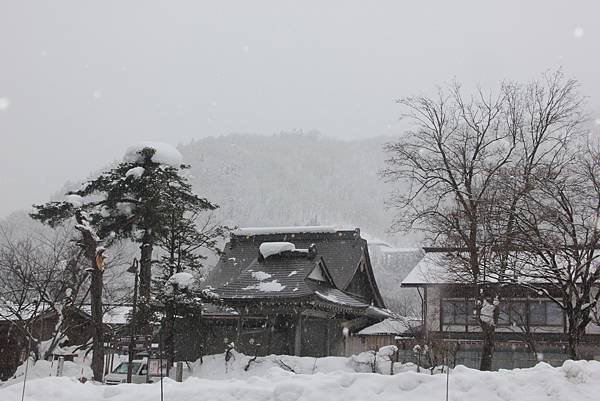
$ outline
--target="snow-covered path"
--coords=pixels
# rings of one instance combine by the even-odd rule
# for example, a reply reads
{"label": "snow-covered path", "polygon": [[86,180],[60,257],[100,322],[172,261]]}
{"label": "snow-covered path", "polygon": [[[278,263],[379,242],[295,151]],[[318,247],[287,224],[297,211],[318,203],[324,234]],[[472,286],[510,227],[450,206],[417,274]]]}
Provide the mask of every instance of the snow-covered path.
{"label": "snow-covered path", "polygon": [[[318,401],[322,400],[333,401],[413,400],[445,400],[446,376],[421,374],[406,372],[391,376],[367,373],[343,372],[317,373],[310,375],[292,373],[272,367],[261,376],[252,376],[236,379],[215,380],[192,377],[180,384],[168,379],[164,382],[164,399],[170,401],[204,400],[227,401],[241,400],[248,401]],[[482,372],[458,366],[450,376],[450,400],[472,401],[523,401],[544,400],[577,401],[598,400],[600,396],[600,362],[568,361],[561,368],[554,368],[542,363],[533,368],[509,371]],[[160,400],[160,384],[105,386],[88,383],[82,384],[71,378],[48,377],[29,381],[25,397],[27,401],[98,401],[102,400],[121,401],[143,401]],[[0,389],[0,401],[16,401],[21,399],[22,382]]]}

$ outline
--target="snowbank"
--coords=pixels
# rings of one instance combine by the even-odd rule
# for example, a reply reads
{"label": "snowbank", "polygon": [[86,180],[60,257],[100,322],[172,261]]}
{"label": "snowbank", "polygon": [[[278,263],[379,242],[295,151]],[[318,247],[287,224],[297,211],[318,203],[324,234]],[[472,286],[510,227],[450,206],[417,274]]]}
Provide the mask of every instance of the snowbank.
{"label": "snowbank", "polygon": [[[52,361],[42,360],[34,361],[30,359],[27,375],[27,381],[31,381],[35,382],[36,379],[51,377],[56,376],[58,365],[58,361]],[[78,379],[82,377],[89,379],[93,376],[88,359],[87,363],[81,362],[75,362],[65,361],[63,367],[63,376]],[[18,367],[13,378],[3,383],[0,381],[0,387],[4,386],[6,387],[13,386],[17,383],[22,383],[25,371],[25,363],[24,363]],[[3,398],[0,394],[0,399],[4,399]]]}
{"label": "snowbank", "polygon": [[156,150],[151,160],[155,163],[169,165],[175,167],[179,167],[182,163],[183,158],[180,152],[174,146],[161,142],[141,142],[128,148],[123,159],[124,162],[133,163],[138,163],[143,161],[139,152],[145,148],[151,148]]}
{"label": "snowbank", "polygon": [[[192,377],[179,384],[169,379],[164,379],[164,393],[167,400],[274,401],[366,400],[395,401],[400,400],[425,401],[445,399],[446,375],[431,375],[408,372],[392,376],[377,374],[348,372],[340,370],[312,375],[297,374],[278,368],[260,370],[260,376],[251,376],[221,380]],[[474,401],[581,401],[596,400],[600,391],[600,363],[593,361],[568,361],[558,369],[542,362],[533,368],[494,372],[482,372],[459,366],[450,375],[449,400]],[[155,400],[160,398],[160,384],[106,386],[89,383],[82,384],[71,378],[64,377],[60,378],[49,377],[30,381],[25,392],[25,399],[29,401],[98,401],[102,400],[123,401]],[[0,389],[0,398],[4,401],[16,401],[21,399],[21,385],[17,384]]]}

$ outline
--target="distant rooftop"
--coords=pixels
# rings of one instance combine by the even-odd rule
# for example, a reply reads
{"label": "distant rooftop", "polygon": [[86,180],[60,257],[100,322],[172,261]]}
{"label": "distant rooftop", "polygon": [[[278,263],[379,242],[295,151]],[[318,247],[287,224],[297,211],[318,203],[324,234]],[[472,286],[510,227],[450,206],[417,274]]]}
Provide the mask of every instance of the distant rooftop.
{"label": "distant rooftop", "polygon": [[231,232],[232,234],[239,236],[271,235],[274,234],[290,234],[313,233],[335,233],[339,231],[352,231],[355,229],[341,229],[334,226],[290,226],[286,227],[251,227],[239,228]]}

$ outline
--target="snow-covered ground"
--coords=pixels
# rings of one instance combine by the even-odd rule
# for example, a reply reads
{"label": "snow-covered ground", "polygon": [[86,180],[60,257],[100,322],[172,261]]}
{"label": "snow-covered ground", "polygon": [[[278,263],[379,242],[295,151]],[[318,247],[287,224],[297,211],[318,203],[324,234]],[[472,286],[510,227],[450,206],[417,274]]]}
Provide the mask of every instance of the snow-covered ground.
{"label": "snow-covered ground", "polygon": [[[409,400],[414,401],[445,400],[446,374],[432,375],[410,371],[401,372],[395,375],[357,372],[356,367],[362,365],[360,360],[349,358],[298,358],[283,356],[260,358],[245,371],[248,357],[238,354],[225,366],[224,355],[206,357],[203,365],[192,363],[193,372],[182,384],[169,379],[164,380],[164,399],[176,401],[197,400],[233,401],[237,400],[252,401],[389,400]],[[449,400],[506,401],[524,401],[543,400],[578,401],[597,400],[600,393],[600,361],[567,361],[562,367],[554,368],[544,362],[528,369],[505,370],[497,372],[483,372],[459,366],[450,373]],[[28,379],[24,400],[39,401],[89,401],[104,400],[121,401],[160,400],[160,384],[106,386],[90,383],[81,384],[75,377],[45,377]],[[21,400],[22,383],[13,383],[0,389],[0,400],[5,401]]]}

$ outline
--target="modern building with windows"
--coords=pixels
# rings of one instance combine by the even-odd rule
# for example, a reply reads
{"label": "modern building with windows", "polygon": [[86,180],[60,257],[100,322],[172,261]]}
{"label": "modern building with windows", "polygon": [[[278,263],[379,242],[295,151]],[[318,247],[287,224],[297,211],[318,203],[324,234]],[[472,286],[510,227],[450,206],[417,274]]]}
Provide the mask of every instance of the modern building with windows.
{"label": "modern building with windows", "polygon": [[[567,331],[567,322],[562,309],[545,295],[516,284],[500,284],[489,278],[483,282],[487,286],[492,286],[498,295],[500,311],[496,328],[496,352],[494,359],[494,368],[511,368],[531,366],[540,361],[558,365],[566,359]],[[422,300],[422,336],[429,339],[441,339],[457,343],[458,349],[456,363],[476,368],[479,366],[479,354],[481,346],[481,330],[476,319],[475,299],[478,289],[466,280],[461,280],[459,276],[449,268],[448,250],[436,248],[425,248],[425,255],[402,282],[402,286],[416,288]],[[590,323],[587,328],[582,348],[585,359],[600,359],[600,326]]]}

